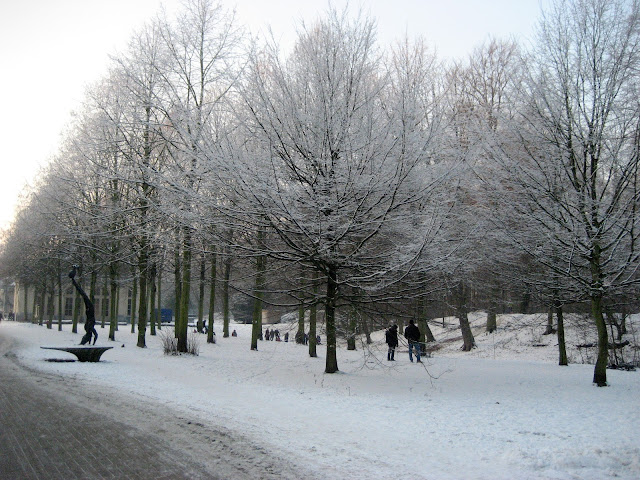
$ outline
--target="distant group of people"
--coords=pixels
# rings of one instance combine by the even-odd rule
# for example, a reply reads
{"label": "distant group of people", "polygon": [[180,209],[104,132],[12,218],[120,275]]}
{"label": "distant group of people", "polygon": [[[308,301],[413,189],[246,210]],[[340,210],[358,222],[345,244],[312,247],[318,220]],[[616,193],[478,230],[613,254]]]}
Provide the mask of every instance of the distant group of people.
{"label": "distant group of people", "polygon": [[[11,321],[15,320],[15,316],[13,312],[9,312],[6,318],[10,321]],[[1,322],[4,318],[5,320],[4,313],[0,311],[0,320]]]}
{"label": "distant group of people", "polygon": [[[267,328],[264,334],[264,340],[269,341],[282,341],[279,330],[277,329],[271,329]],[[285,334],[285,342],[288,342],[289,337],[289,333],[287,331]]]}
{"label": "distant group of people", "polygon": [[204,333],[204,334],[208,333],[208,328],[206,322],[206,320],[202,319],[199,318],[196,323],[196,332],[199,333]]}
{"label": "distant group of people", "polygon": [[[306,345],[308,344],[309,338],[309,336],[306,332],[303,337],[303,344]],[[316,345],[321,345],[321,339],[320,335],[316,335]]]}
{"label": "distant group of people", "polygon": [[[420,357],[421,352],[420,339],[421,334],[419,329],[415,324],[413,318],[404,331],[404,337],[408,340],[409,354],[409,359],[413,364],[413,353],[415,350],[416,362],[418,363],[422,363]],[[387,361],[395,361],[395,350],[398,345],[398,326],[394,324],[387,329],[385,333],[385,340],[388,346]]]}
{"label": "distant group of people", "polygon": [[[289,332],[285,332],[284,336],[281,337],[279,329],[273,328],[271,329],[267,328],[264,334],[264,337],[261,336],[260,339],[261,340],[274,341],[280,341],[289,342],[290,334]],[[303,339],[303,343],[307,346],[309,337],[307,333],[305,333]],[[316,335],[316,344],[321,344],[321,339],[320,335]]]}

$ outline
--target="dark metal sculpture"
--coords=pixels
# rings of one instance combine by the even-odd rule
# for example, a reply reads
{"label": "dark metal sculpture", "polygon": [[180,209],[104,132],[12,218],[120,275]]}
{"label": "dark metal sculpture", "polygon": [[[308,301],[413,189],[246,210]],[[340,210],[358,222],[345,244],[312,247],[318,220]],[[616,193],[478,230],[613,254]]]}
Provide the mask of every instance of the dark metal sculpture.
{"label": "dark metal sculpture", "polygon": [[95,315],[94,306],[90,299],[75,279],[78,267],[77,265],[73,265],[73,270],[68,274],[74,286],[84,300],[86,312],[86,319],[84,329],[86,332],[81,341],[81,345],[90,344],[93,336],[93,343],[95,346],[98,336],[95,326]]}

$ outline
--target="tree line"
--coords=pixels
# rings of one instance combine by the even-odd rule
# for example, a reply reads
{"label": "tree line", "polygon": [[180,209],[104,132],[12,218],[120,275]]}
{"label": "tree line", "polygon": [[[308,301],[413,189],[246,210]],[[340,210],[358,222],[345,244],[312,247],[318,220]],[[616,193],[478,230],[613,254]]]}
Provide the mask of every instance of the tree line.
{"label": "tree line", "polygon": [[309,353],[315,357],[315,315],[323,313],[327,339],[326,373],[337,372],[336,342],[341,336],[355,349],[354,336],[386,325],[393,319],[416,318],[429,338],[428,320],[450,312],[459,319],[465,351],[475,346],[466,312],[475,307],[488,311],[487,330],[493,331],[497,312],[545,309],[555,315],[563,365],[562,308],[587,309],[599,340],[593,382],[605,386],[608,357],[607,321],[635,307],[639,277],[638,157],[640,144],[639,64],[640,54],[640,6],[636,0],[557,0],[541,14],[534,41],[528,47],[511,40],[489,39],[465,59],[445,62],[419,37],[383,46],[377,42],[375,18],[330,8],[312,23],[298,25],[296,43],[286,52],[275,38],[253,39],[231,12],[213,0],[189,0],[174,20],[158,15],[133,35],[126,50],[112,57],[107,75],[87,90],[82,107],[72,118],[59,149],[25,196],[12,226],[3,235],[0,274],[47,292],[61,291],[66,270],[78,262],[89,275],[89,290],[94,293],[100,274],[109,287],[112,299],[110,338],[115,338],[118,287],[132,285],[139,347],[144,347],[148,325],[154,334],[156,303],[163,279],[169,282],[179,351],[186,351],[189,307],[196,302],[200,318],[217,310],[224,312],[223,334],[228,337],[230,303],[241,294],[252,302],[252,348],[257,348],[263,305],[299,310],[300,326],[296,341],[304,334],[306,311],[313,329]]}

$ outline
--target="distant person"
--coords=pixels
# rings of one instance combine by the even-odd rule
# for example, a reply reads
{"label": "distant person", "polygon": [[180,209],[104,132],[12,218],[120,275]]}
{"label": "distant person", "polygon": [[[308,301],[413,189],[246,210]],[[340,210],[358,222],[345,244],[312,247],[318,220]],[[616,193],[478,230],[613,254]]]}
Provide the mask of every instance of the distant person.
{"label": "distant person", "polygon": [[316,339],[316,343],[317,345],[321,345],[321,339],[320,335],[317,335]]}
{"label": "distant person", "polygon": [[385,331],[385,340],[388,346],[388,350],[387,361],[395,361],[394,358],[395,350],[398,345],[398,328],[395,324]]}
{"label": "distant person", "polygon": [[417,363],[422,363],[420,359],[420,331],[418,327],[414,324],[414,320],[411,319],[408,326],[405,328],[404,335],[408,341],[409,347],[409,357],[411,362],[413,362],[412,350],[415,349],[416,355]]}
{"label": "distant person", "polygon": [[287,342],[289,341],[289,332],[286,332],[284,336],[284,341]]}
{"label": "distant person", "polygon": [[85,332],[86,332],[81,341],[80,345],[91,344],[92,337],[94,337],[93,346],[96,343],[98,336],[95,326],[95,314],[94,305],[78,283],[76,282],[75,277],[77,271],[77,267],[75,264],[72,270],[68,275],[77,291],[83,298],[85,305],[86,318],[84,328]]}
{"label": "distant person", "polygon": [[237,337],[238,336],[236,330],[234,329],[232,333],[233,338],[234,337]]}
{"label": "distant person", "polygon": [[265,339],[266,341],[270,340],[270,331],[268,327],[265,332]]}

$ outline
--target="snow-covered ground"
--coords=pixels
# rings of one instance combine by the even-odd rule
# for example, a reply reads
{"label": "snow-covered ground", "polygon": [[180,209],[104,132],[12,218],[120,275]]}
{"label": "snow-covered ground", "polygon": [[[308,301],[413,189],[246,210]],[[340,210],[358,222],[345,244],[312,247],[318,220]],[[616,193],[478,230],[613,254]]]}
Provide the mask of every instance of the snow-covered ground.
{"label": "snow-covered ground", "polygon": [[[136,338],[126,326],[116,333],[117,342],[106,341],[107,331],[99,329],[99,345],[116,347],[104,354],[101,363],[47,362],[51,359],[75,358],[67,353],[40,349],[40,346],[70,346],[79,342],[80,334],[71,334],[69,324],[60,331],[35,325],[4,321],[0,325],[0,335],[17,339],[17,360],[29,367],[110,390],[112,395],[135,394],[196,416],[203,424],[225,427],[300,467],[312,477],[331,479],[579,479],[640,479],[640,372],[608,370],[609,388],[592,386],[593,365],[574,363],[567,367],[557,366],[556,336],[542,336],[547,316],[500,316],[498,333],[489,335],[482,332],[484,314],[472,314],[478,348],[468,353],[461,352],[454,319],[445,319],[445,325],[432,325],[439,349],[422,364],[410,363],[404,346],[396,354],[397,362],[387,363],[383,332],[374,332],[371,346],[358,345],[357,351],[338,350],[339,374],[324,374],[325,346],[318,346],[318,358],[309,358],[307,347],[285,342],[259,342],[259,351],[249,351],[250,326],[234,325],[239,337],[221,338],[213,346],[200,334],[200,356],[163,356],[160,338],[147,336],[147,349],[136,348]],[[567,320],[570,361],[586,361],[589,354],[571,346],[589,339],[572,316]],[[296,326],[277,325],[282,333]]]}

